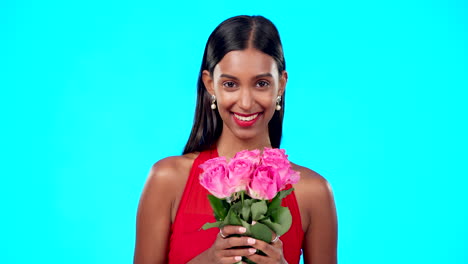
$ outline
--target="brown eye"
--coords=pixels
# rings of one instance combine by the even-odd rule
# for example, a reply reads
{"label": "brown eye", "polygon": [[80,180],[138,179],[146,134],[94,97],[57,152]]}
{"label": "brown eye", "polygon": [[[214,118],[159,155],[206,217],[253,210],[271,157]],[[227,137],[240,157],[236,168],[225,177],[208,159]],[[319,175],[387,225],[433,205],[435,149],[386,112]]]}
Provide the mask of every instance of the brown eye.
{"label": "brown eye", "polygon": [[269,82],[262,80],[258,82],[257,83],[257,87],[267,87],[271,84]]}
{"label": "brown eye", "polygon": [[236,87],[236,83],[231,81],[225,81],[227,82],[223,82],[223,86],[227,88],[234,88]]}

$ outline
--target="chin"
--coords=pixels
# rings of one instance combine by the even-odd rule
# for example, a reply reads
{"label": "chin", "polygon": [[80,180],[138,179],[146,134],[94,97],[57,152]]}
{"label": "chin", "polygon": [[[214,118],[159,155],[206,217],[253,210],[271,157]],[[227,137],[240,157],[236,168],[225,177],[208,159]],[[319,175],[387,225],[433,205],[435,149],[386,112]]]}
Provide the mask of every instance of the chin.
{"label": "chin", "polygon": [[[232,130],[231,128],[231,133],[236,137],[239,139],[244,140],[251,140],[257,138],[258,138],[262,135],[268,135],[268,128],[262,129],[239,129],[237,126],[236,129]],[[266,134],[265,132],[266,130]]]}
{"label": "chin", "polygon": [[265,112],[263,111],[259,113],[258,119],[253,120],[253,124],[249,124],[249,122],[243,122],[245,123],[240,122],[234,117],[233,112],[229,112],[226,116],[221,116],[223,120],[224,125],[224,129],[228,129],[232,135],[239,139],[244,140],[249,140],[257,138],[264,135],[268,136],[268,124],[269,123],[265,124]]}
{"label": "chin", "polygon": [[245,133],[239,132],[241,133],[234,133],[234,135],[238,138],[243,140],[247,140],[255,138],[257,135],[258,137],[258,133],[247,133],[243,132]]}

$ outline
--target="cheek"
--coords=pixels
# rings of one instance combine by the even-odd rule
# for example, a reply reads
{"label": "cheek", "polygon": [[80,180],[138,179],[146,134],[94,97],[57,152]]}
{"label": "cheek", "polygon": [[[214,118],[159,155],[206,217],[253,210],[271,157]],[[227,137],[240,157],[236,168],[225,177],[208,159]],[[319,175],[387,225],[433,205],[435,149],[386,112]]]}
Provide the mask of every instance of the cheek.
{"label": "cheek", "polygon": [[267,94],[262,94],[258,96],[257,95],[256,101],[266,110],[270,110],[275,108],[276,104],[276,99],[271,96],[273,95]]}
{"label": "cheek", "polygon": [[224,108],[232,106],[237,100],[235,93],[219,93],[217,99],[217,103]]}

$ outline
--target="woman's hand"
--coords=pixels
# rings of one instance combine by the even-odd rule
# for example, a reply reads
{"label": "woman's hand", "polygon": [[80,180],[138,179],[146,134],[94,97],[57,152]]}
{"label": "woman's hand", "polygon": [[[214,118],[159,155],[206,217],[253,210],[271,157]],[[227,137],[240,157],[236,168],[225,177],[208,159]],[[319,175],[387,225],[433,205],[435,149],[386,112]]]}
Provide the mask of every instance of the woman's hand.
{"label": "woman's hand", "polygon": [[252,247],[259,241],[250,237],[240,236],[242,237],[230,237],[230,235],[241,235],[246,232],[246,228],[239,226],[224,226],[221,230],[212,246],[201,254],[190,261],[189,264],[203,263],[226,264],[232,264],[241,261],[243,256],[248,257],[256,253],[256,249]]}
{"label": "woman's hand", "polygon": [[283,244],[281,240],[277,239],[276,241],[271,243],[267,243],[261,240],[256,240],[252,247],[263,252],[266,256],[256,254],[246,257],[250,260],[258,264],[288,264],[284,257],[283,252]]}

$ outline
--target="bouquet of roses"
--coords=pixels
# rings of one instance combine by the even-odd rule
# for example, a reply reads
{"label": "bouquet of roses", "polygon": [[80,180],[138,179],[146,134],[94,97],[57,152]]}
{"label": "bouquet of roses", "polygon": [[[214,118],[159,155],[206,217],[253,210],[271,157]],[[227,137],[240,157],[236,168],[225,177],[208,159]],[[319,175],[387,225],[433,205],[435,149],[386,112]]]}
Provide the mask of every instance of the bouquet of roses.
{"label": "bouquet of roses", "polygon": [[215,227],[221,228],[226,225],[238,225],[246,228],[246,235],[270,243],[274,232],[279,237],[288,231],[292,223],[292,217],[288,208],[281,206],[281,200],[292,192],[293,188],[285,190],[287,185],[297,183],[300,177],[299,172],[293,170],[284,149],[265,148],[262,155],[259,150],[246,150],[239,152],[228,162],[225,157],[219,157],[208,160],[199,166],[204,171],[199,175],[200,183],[213,195],[207,195],[217,221],[213,223],[207,223],[202,227],[204,230]]}

